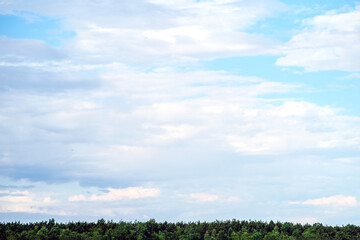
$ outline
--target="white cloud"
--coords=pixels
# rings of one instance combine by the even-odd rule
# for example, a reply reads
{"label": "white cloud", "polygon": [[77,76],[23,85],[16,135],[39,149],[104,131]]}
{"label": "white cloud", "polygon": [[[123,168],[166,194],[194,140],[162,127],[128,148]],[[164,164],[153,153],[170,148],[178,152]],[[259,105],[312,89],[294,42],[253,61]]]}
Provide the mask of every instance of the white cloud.
{"label": "white cloud", "polygon": [[[109,1],[105,3],[97,3],[90,1],[75,2],[71,6],[60,1],[54,1],[47,3],[40,1],[34,1],[30,4],[19,0],[5,3],[2,8],[20,11],[27,11],[42,15],[54,17],[61,17],[63,21],[61,30],[68,30],[76,32],[76,37],[63,41],[64,48],[71,58],[89,63],[105,63],[114,62],[169,65],[169,63],[194,61],[202,59],[212,59],[218,57],[241,56],[250,56],[260,54],[274,54],[277,42],[257,34],[250,34],[243,31],[261,20],[274,14],[284,9],[284,5],[276,0],[236,1],[187,1],[186,7],[183,2],[170,3],[163,1],[145,1],[127,2]],[[34,55],[28,47],[18,49],[25,49]],[[92,12],[99,12],[95,15],[89,13]]]}
{"label": "white cloud", "polygon": [[360,56],[360,48],[358,42],[360,42],[360,5],[351,11],[339,13],[334,11],[328,13],[324,15],[320,15],[308,20],[304,21],[305,29],[301,32],[293,37],[285,46],[283,50],[285,56],[278,59],[275,64],[282,66],[294,66],[303,67],[308,71],[331,70],[340,70],[352,72],[360,71],[360,65],[357,60]]}
{"label": "white cloud", "polygon": [[339,77],[339,79],[360,79],[360,73],[353,73],[346,76],[342,77]]}
{"label": "white cloud", "polygon": [[242,200],[238,197],[234,196],[233,197],[229,197],[224,199],[223,201],[226,202],[231,203],[235,203],[240,201]]}
{"label": "white cloud", "polygon": [[198,192],[200,193],[182,194],[177,194],[178,197],[187,199],[188,200],[192,202],[217,202],[221,199],[220,198],[217,194],[213,194]]}
{"label": "white cloud", "polygon": [[[320,106],[307,102],[279,100],[275,106],[270,100],[261,98],[261,94],[289,92],[300,87],[295,85],[276,83],[257,78],[236,76],[219,71],[204,71],[180,73],[169,72],[153,73],[138,73],[128,70],[124,72],[109,72],[102,75],[103,84],[100,88],[79,90],[73,89],[64,93],[48,94],[13,92],[1,94],[1,103],[9,107],[1,108],[0,113],[4,131],[2,135],[5,142],[13,141],[16,146],[25,141],[33,144],[21,144],[23,151],[10,152],[2,164],[8,166],[12,163],[16,163],[13,167],[26,164],[29,160],[30,150],[34,157],[34,149],[47,152],[32,158],[32,162],[49,167],[57,165],[57,161],[46,161],[45,155],[57,156],[69,169],[82,168],[81,174],[70,171],[65,174],[77,177],[107,173],[111,172],[111,178],[116,178],[136,169],[150,165],[151,161],[167,163],[168,159],[157,154],[166,154],[168,149],[163,146],[175,146],[177,141],[182,141],[185,145],[183,151],[194,151],[191,147],[231,151],[248,154],[275,154],[308,149],[330,149],[338,147],[356,148],[360,142],[356,129],[359,129],[359,118],[341,115],[339,111],[327,106]],[[122,168],[113,168],[114,164],[121,164]],[[61,173],[60,169],[56,168],[56,175]],[[193,161],[185,157],[185,162]],[[60,144],[47,146],[55,142]],[[101,158],[102,165],[97,164]],[[28,109],[34,109],[31,114]]]}
{"label": "white cloud", "polygon": [[197,23],[202,26],[212,27],[214,29],[243,29],[254,24],[258,20],[272,15],[274,12],[284,8],[283,4],[277,1],[264,1],[260,0],[254,1],[239,1],[235,0],[227,1],[218,0],[212,1],[191,1],[193,0],[171,2],[160,0],[150,0],[150,2],[174,10],[180,11],[178,21],[183,24]]}
{"label": "white cloud", "polygon": [[212,29],[201,26],[194,26],[179,26],[163,29],[138,30],[106,28],[97,26],[78,30],[77,35],[72,41],[73,51],[77,51],[86,56],[88,60],[97,61],[114,61],[143,64],[161,65],[179,62],[191,62],[203,59],[212,59],[218,57],[243,56],[251,56],[259,54],[274,54],[276,48],[277,42],[263,37],[259,35],[239,32]]}
{"label": "white cloud", "polygon": [[0,212],[5,213],[13,212],[36,213],[42,213],[57,214],[61,215],[64,213],[58,210],[53,210],[52,208],[58,201],[54,200],[49,196],[42,197],[33,193],[28,191],[12,190],[0,190]]}
{"label": "white cloud", "polygon": [[202,192],[196,192],[198,193],[182,194],[177,194],[178,197],[184,198],[189,200],[192,202],[197,202],[202,203],[209,202],[226,203],[230,203],[239,202],[240,200],[241,199],[236,196],[231,196],[227,197],[225,196],[221,196],[218,194],[213,194]]}
{"label": "white cloud", "polygon": [[334,160],[334,161],[342,163],[355,163],[360,161],[360,158],[337,158],[335,159]]}
{"label": "white cloud", "polygon": [[248,121],[240,126],[234,125],[232,133],[225,136],[225,139],[236,151],[251,154],[270,154],[274,153],[295,151],[301,149],[314,149],[342,147],[346,146],[355,148],[360,144],[358,135],[354,133],[351,129],[345,130],[344,125],[344,121],[355,126],[358,124],[359,118],[355,117],[348,117],[337,115],[337,111],[326,106],[322,107],[317,105],[305,102],[286,102],[279,106],[267,106],[260,109],[253,108],[251,112],[242,112],[243,118],[247,117]]}
{"label": "white cloud", "polygon": [[[268,94],[302,91],[303,86],[229,74],[223,71],[181,71],[183,65],[198,68],[194,61],[219,57],[273,54],[277,51],[277,43],[263,36],[244,32],[265,17],[270,17],[283,7],[276,1],[186,1],[75,1],[70,5],[62,1],[47,2],[35,0],[31,2],[14,0],[1,6],[62,19],[61,28],[76,32],[76,37],[62,41],[61,47],[55,48],[36,40],[0,38],[0,77],[4,86],[0,92],[0,174],[15,179],[29,179],[31,184],[38,186],[38,192],[2,193],[0,209],[6,212],[17,211],[65,214],[54,209],[69,209],[70,214],[86,216],[129,216],[140,219],[144,215],[153,217],[155,209],[159,212],[177,207],[177,200],[156,188],[119,188],[125,186],[148,186],[148,182],[172,192],[175,187],[184,193],[196,183],[200,187],[214,187],[216,194],[197,192],[182,195],[187,204],[199,207],[203,202],[229,206],[228,202],[239,202],[240,198],[221,192],[243,191],[255,198],[264,192],[262,180],[269,186],[266,191],[284,189],[288,181],[282,181],[284,166],[295,173],[293,177],[298,182],[303,176],[299,172],[313,159],[338,166],[342,163],[358,161],[352,155],[357,153],[360,145],[360,118],[343,115],[340,110],[295,99],[273,99]],[[347,46],[358,40],[358,27],[356,22],[344,26],[344,22],[357,16],[357,9],[345,14],[331,13],[303,22],[308,28],[290,41],[284,51],[289,64],[304,66],[311,70],[330,68],[334,65],[342,69],[353,69],[357,61],[348,62]],[[324,171],[326,181],[338,180],[350,164],[344,164],[342,171]],[[46,193],[39,182],[57,183],[46,187],[60,193],[55,197]],[[319,169],[305,170],[307,177],[317,175]],[[119,201],[137,199],[137,201],[124,201],[130,207],[119,208]],[[272,174],[277,174],[280,184],[271,182]],[[317,55],[309,60],[306,50]],[[347,60],[339,64],[328,61],[334,55],[333,61]],[[344,40],[333,37],[339,33],[343,34]],[[107,189],[106,193],[97,191],[100,186]],[[309,200],[297,204],[315,204]],[[143,68],[143,63],[156,68]],[[243,200],[251,197],[239,194]],[[292,170],[294,163],[299,169]],[[162,206],[153,207],[152,202]],[[76,187],[75,182],[85,187]],[[297,56],[304,56],[304,62]],[[333,52],[327,51],[335,46]]]}
{"label": "white cloud", "polygon": [[356,198],[352,196],[336,195],[328,197],[314,199],[310,199],[305,201],[300,201],[290,202],[290,204],[300,204],[304,205],[323,206],[327,206],[344,207],[349,206],[347,207],[352,207],[358,205],[358,202]]}
{"label": "white cloud", "polygon": [[43,200],[44,203],[47,204],[51,204],[59,202],[55,200],[54,200],[49,197],[45,197]]}
{"label": "white cloud", "polygon": [[83,195],[74,195],[72,196],[71,196],[67,199],[71,202],[82,201],[86,201],[86,197]]}
{"label": "white cloud", "polygon": [[214,202],[219,200],[219,196],[214,194],[200,193],[193,193],[189,195],[191,199],[197,202]]}
{"label": "white cloud", "polygon": [[164,143],[169,143],[172,141],[185,139],[189,139],[191,138],[203,129],[203,127],[199,126],[192,126],[187,124],[184,124],[180,125],[172,125],[154,126],[149,125],[151,126],[146,125],[142,127],[147,130],[150,129],[155,132],[156,132],[157,129],[161,130],[161,133],[155,133],[151,134],[148,138],[148,142],[149,141],[153,143],[157,142]]}
{"label": "white cloud", "polygon": [[17,191],[1,190],[0,192],[1,194],[5,194],[5,196],[1,196],[0,199],[2,201],[7,201],[16,203],[19,202],[31,202],[31,197],[28,195],[30,195],[28,191]]}
{"label": "white cloud", "polygon": [[118,189],[108,188],[108,192],[104,194],[100,194],[98,195],[94,194],[87,198],[83,195],[77,195],[71,196],[69,197],[69,201],[115,201],[126,199],[139,199],[143,198],[156,197],[160,195],[160,190],[155,188],[132,187],[128,188],[120,189]]}

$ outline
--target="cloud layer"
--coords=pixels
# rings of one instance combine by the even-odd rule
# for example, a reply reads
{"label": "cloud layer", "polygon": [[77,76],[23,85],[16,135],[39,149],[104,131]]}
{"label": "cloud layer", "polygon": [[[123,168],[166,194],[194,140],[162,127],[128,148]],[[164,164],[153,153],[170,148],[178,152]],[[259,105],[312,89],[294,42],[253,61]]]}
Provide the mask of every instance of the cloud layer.
{"label": "cloud layer", "polygon": [[360,7],[356,6],[353,10],[344,12],[330,11],[324,15],[320,15],[303,21],[304,30],[294,36],[284,47],[285,56],[278,59],[275,64],[282,66],[294,66],[303,67],[308,71],[331,70],[340,70],[354,72],[360,71],[360,65],[356,60],[360,54],[360,49],[357,43],[360,39]]}
{"label": "cloud layer", "polygon": [[[339,107],[326,101],[339,93],[339,99],[352,96],[347,91],[331,88],[330,84],[342,84],[356,92],[358,83],[359,6],[352,6],[306,18],[282,2],[273,0],[241,1],[230,0],[202,1],[187,0],[172,2],[159,0],[119,1],[75,1],[70,4],[63,1],[46,2],[41,0],[27,1],[2,1],[0,8],[1,15],[25,18],[29,29],[34,27],[33,22],[54,19],[60,23],[57,29],[46,31],[47,39],[0,37],[0,212],[6,214],[18,213],[62,216],[71,218],[107,217],[115,219],[142,220],[154,217],[160,220],[206,220],[238,218],[246,219],[310,221],[321,220],[333,223],[340,219],[360,220],[346,206],[357,209],[359,194],[357,186],[359,166],[358,155],[360,144],[360,117],[356,114],[346,114],[348,105]],[[275,25],[281,31],[291,32],[290,40],[286,42],[263,30]],[[236,62],[235,70],[230,70],[213,60],[230,58]],[[46,40],[58,38],[63,32],[74,32],[73,36],[61,38],[59,47]],[[249,55],[258,64],[247,74]],[[285,27],[281,23],[287,13],[292,16]],[[273,63],[264,63],[262,56],[273,56]],[[291,66],[305,68],[305,73],[294,72]],[[323,207],[335,206],[334,213],[324,212]],[[332,77],[328,70],[341,72]],[[278,66],[289,67],[282,72]],[[294,202],[290,199],[309,199]],[[238,64],[235,59],[245,59]]]}

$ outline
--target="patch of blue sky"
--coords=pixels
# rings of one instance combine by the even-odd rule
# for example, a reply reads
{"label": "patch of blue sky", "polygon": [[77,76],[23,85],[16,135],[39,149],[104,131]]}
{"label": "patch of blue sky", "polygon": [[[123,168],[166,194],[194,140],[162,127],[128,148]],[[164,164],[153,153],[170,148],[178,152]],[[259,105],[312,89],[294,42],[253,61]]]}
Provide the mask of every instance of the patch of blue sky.
{"label": "patch of blue sky", "polygon": [[345,9],[349,7],[353,8],[357,5],[359,5],[359,1],[349,0],[341,0],[343,1],[335,0],[316,0],[318,1],[308,0],[297,1],[289,0],[281,0],[281,2],[285,3],[289,6],[296,10],[297,9],[296,13],[300,13],[304,15],[311,16],[317,15],[329,11],[341,9]]}
{"label": "patch of blue sky", "polygon": [[329,71],[305,72],[303,68],[297,67],[286,67],[276,66],[275,63],[278,57],[274,56],[251,56],[249,57],[236,57],[216,59],[211,61],[201,61],[199,64],[203,70],[209,70],[226,71],[233,74],[243,76],[253,76],[262,78],[270,81],[281,82],[287,84],[295,84],[305,86],[300,89],[285,93],[278,93],[263,95],[262,98],[273,99],[292,99],[300,101],[308,101],[323,106],[329,106],[341,109],[344,114],[359,116],[360,110],[357,105],[360,100],[360,88],[358,79],[341,79],[349,74],[342,71]]}
{"label": "patch of blue sky", "polygon": [[297,19],[302,18],[304,16],[299,16],[292,11],[286,10],[281,12],[280,12],[275,16],[268,17],[260,20],[253,25],[246,29],[246,32],[256,34],[260,34],[265,36],[268,38],[272,38],[279,41],[286,42],[290,40],[293,36],[295,32],[302,28],[302,22]]}
{"label": "patch of blue sky", "polygon": [[258,22],[247,29],[246,32],[250,33],[263,35],[269,38],[272,38],[279,41],[286,42],[290,40],[293,36],[295,31],[301,27],[303,27],[298,23],[300,22],[296,22],[293,16],[289,16],[286,14],[282,14],[284,15],[274,18],[270,18]]}
{"label": "patch of blue sky", "polygon": [[336,109],[341,109],[341,113],[352,116],[360,116],[360,110],[357,103],[360,101],[360,87],[357,79],[351,79],[343,80],[338,78],[347,74],[346,72],[338,71],[305,72],[292,74],[291,71],[282,71],[282,72],[277,79],[273,78],[270,80],[292,83],[304,84],[306,86],[304,91],[298,91],[285,93],[268,94],[262,97],[271,99],[277,97],[294,98],[302,101],[306,101],[323,106],[329,106]]}
{"label": "patch of blue sky", "polygon": [[335,9],[346,10],[354,8],[356,5],[360,5],[360,2],[350,1],[351,0],[339,1],[313,1],[307,0],[299,2],[289,1],[291,0],[281,1],[288,5],[288,9],[279,13],[277,16],[266,18],[249,27],[246,32],[265,35],[265,36],[273,38],[280,41],[285,42],[289,41],[293,36],[295,32],[299,30],[304,28],[303,24],[303,20],[324,14]]}
{"label": "patch of blue sky", "polygon": [[360,90],[359,86],[351,85],[335,86],[337,85],[331,85],[321,89],[312,89],[308,91],[295,92],[287,93],[279,93],[267,94],[261,97],[267,99],[292,99],[295,101],[305,101],[309,102],[314,103],[321,106],[329,106],[335,109],[340,110],[340,113],[345,115],[352,116],[360,116],[360,111],[358,106]]}
{"label": "patch of blue sky", "polygon": [[62,40],[74,37],[77,33],[70,31],[65,31],[61,29],[61,19],[51,18],[39,16],[31,21],[21,16],[25,14],[20,14],[18,15],[0,15],[0,36],[4,36],[9,38],[24,39],[35,39],[44,41],[53,46],[60,46]]}

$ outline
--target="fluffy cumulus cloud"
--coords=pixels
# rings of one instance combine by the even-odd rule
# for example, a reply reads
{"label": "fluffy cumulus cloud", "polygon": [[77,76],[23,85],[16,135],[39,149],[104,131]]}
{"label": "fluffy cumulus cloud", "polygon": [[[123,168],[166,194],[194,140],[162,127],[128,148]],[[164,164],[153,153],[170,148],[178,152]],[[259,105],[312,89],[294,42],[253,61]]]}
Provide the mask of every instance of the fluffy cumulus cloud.
{"label": "fluffy cumulus cloud", "polygon": [[360,6],[357,6],[353,9],[342,11],[331,11],[323,15],[320,15],[303,21],[304,26],[304,30],[292,37],[283,49],[285,56],[278,59],[275,64],[282,66],[294,66],[303,67],[308,71],[331,70],[338,70],[354,72],[360,71],[360,65],[357,60],[360,55],[360,48],[357,43],[360,41]]}
{"label": "fluffy cumulus cloud", "polygon": [[0,208],[0,212],[5,213],[17,212],[36,213],[42,213],[60,215],[65,215],[70,213],[68,212],[62,211],[53,207],[59,202],[46,195],[40,194],[44,196],[40,196],[34,193],[29,191],[15,190],[0,190],[0,202],[1,204]]}
{"label": "fluffy cumulus cloud", "polygon": [[355,148],[359,145],[359,138],[357,134],[353,134],[351,127],[348,131],[344,131],[344,121],[349,121],[350,126],[353,122],[355,128],[357,128],[359,119],[343,116],[338,116],[335,110],[328,107],[321,107],[305,102],[292,102],[290,101],[276,107],[272,106],[268,108],[260,110],[253,110],[249,112],[251,124],[247,124],[247,127],[253,128],[257,128],[255,136],[251,133],[246,136],[246,128],[237,135],[232,134],[227,136],[228,142],[234,147],[236,151],[248,153],[278,153],[278,151],[292,151],[301,149],[320,148],[327,148],[351,146]]}
{"label": "fluffy cumulus cloud", "polygon": [[291,202],[291,204],[299,204],[317,206],[326,206],[345,207],[347,206],[352,207],[358,205],[358,202],[356,198],[352,196],[336,195],[328,197],[314,199],[310,199],[305,201],[297,202]]}

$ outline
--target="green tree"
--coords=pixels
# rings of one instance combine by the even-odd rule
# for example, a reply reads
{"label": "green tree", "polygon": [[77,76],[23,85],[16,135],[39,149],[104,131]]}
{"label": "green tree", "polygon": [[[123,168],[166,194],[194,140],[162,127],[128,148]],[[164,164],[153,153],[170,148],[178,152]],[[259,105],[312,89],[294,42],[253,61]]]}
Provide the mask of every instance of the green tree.
{"label": "green tree", "polygon": [[71,233],[69,229],[68,228],[66,229],[62,229],[59,237],[60,240],[72,240],[70,237],[71,234],[69,233]]}
{"label": "green tree", "polygon": [[264,240],[278,240],[280,238],[280,234],[278,229],[279,229],[277,225],[275,225],[274,229],[270,232],[265,235]]}
{"label": "green tree", "polygon": [[204,236],[204,240],[211,240],[211,237],[208,231],[207,230]]}
{"label": "green tree", "polygon": [[49,239],[54,240],[58,240],[61,232],[61,230],[58,226],[54,226],[50,229],[49,234]]}
{"label": "green tree", "polygon": [[15,234],[17,233],[9,229],[7,230],[6,231],[6,237],[7,235],[6,239],[11,240],[17,240],[18,238],[17,234]]}
{"label": "green tree", "polygon": [[314,229],[310,228],[309,228],[305,230],[302,234],[303,239],[306,240],[314,240],[321,239],[320,236],[317,235],[315,231],[314,233]]}
{"label": "green tree", "polygon": [[145,224],[141,222],[137,222],[136,227],[135,225],[136,237],[137,240],[141,240],[146,239],[146,234],[147,230]]}
{"label": "green tree", "polygon": [[201,240],[201,235],[197,232],[195,230],[192,226],[189,226],[185,228],[185,235],[188,240]]}
{"label": "green tree", "polygon": [[263,238],[262,239],[262,234],[259,232],[255,230],[252,235],[252,239],[255,240],[262,240]]}
{"label": "green tree", "polygon": [[212,240],[217,240],[217,238],[218,240],[217,235],[215,227],[213,230],[212,228],[211,239]]}
{"label": "green tree", "polygon": [[230,239],[233,240],[240,240],[239,234],[233,231],[231,234]]}
{"label": "green tree", "polygon": [[217,239],[220,240],[226,240],[227,239],[225,234],[224,230],[220,230],[217,235]]}
{"label": "green tree", "polygon": [[272,220],[266,225],[265,229],[267,234],[268,233],[271,232],[271,230],[272,232],[275,226],[275,224]]}
{"label": "green tree", "polygon": [[44,225],[37,233],[36,235],[38,239],[43,240],[45,240],[49,239],[49,232],[48,230]]}
{"label": "green tree", "polygon": [[241,235],[240,240],[252,240],[252,235],[251,234],[247,232],[243,232]]}
{"label": "green tree", "polygon": [[292,236],[291,235],[293,231],[293,224],[286,222],[282,224],[281,229],[281,233],[284,233],[286,235]]}

